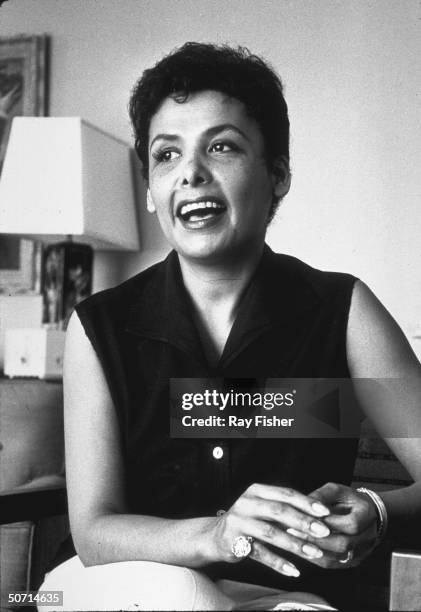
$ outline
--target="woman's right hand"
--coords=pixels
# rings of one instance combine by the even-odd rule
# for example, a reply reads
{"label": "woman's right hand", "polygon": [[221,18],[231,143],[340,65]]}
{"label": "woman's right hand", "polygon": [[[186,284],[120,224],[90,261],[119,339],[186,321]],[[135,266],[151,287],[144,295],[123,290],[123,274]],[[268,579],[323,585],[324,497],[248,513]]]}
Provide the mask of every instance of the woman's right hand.
{"label": "woman's right hand", "polygon": [[266,544],[281,550],[290,552],[309,561],[319,560],[323,555],[323,551],[315,544],[306,542],[285,530],[292,529],[315,538],[325,538],[331,533],[322,519],[330,514],[329,509],[315,499],[289,488],[259,484],[252,484],[236,501],[228,511],[217,517],[213,534],[213,540],[216,551],[217,560],[234,563],[243,559],[235,556],[232,549],[235,539],[240,536],[250,536],[254,539],[249,557],[285,575],[295,577],[299,576],[299,570],[289,561],[269,548]]}

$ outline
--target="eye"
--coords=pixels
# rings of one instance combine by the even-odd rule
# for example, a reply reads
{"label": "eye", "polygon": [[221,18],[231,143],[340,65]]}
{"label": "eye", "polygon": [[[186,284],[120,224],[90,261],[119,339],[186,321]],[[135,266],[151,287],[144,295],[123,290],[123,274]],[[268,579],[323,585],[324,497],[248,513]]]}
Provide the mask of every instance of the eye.
{"label": "eye", "polygon": [[239,150],[239,147],[234,143],[230,141],[219,141],[214,143],[210,146],[210,150],[211,152],[222,153],[230,152]]}
{"label": "eye", "polygon": [[153,152],[152,157],[159,163],[166,163],[174,160],[179,154],[178,150],[172,149],[163,149],[155,152]]}

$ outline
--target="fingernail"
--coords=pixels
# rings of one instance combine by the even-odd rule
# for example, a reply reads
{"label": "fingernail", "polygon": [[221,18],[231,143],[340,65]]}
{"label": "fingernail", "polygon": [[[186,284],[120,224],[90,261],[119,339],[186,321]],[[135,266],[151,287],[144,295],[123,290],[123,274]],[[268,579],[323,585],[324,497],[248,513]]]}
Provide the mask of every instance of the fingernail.
{"label": "fingernail", "polygon": [[313,522],[311,525],[311,532],[317,537],[324,537],[329,536],[330,532],[329,528],[325,525],[321,524],[322,523]]}
{"label": "fingernail", "polygon": [[282,565],[282,570],[285,575],[293,577],[298,577],[300,574],[299,570],[292,564],[290,563],[284,563],[283,567]]}
{"label": "fingernail", "polygon": [[323,552],[319,549],[318,548],[308,544],[306,544],[302,546],[302,550],[307,557],[312,558],[319,558],[323,556]]}
{"label": "fingernail", "polygon": [[322,504],[318,502],[314,502],[313,504],[312,502],[312,508],[315,513],[320,516],[326,516],[330,514],[330,510],[327,508]]}
{"label": "fingernail", "polygon": [[285,531],[287,531],[287,533],[295,537],[303,539],[302,538],[306,535],[301,532],[293,528],[289,528]]}

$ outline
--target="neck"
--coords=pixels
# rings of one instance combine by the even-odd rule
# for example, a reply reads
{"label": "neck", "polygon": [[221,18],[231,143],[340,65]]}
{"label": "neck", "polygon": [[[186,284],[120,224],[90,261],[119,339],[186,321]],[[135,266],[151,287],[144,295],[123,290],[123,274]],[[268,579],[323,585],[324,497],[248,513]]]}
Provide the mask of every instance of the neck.
{"label": "neck", "polygon": [[258,249],[250,249],[249,253],[244,254],[240,257],[231,259],[222,263],[215,263],[209,264],[179,256],[181,271],[186,289],[196,309],[203,313],[223,309],[229,319],[234,318],[241,295],[249,282],[260,260],[263,250],[263,245]]}

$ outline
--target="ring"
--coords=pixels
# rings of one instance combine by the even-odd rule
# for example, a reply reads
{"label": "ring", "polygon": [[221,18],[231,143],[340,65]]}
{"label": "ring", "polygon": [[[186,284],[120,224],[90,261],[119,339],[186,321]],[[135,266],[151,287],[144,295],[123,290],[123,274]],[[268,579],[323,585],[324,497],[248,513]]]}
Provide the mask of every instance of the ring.
{"label": "ring", "polygon": [[339,559],[339,563],[343,564],[347,564],[348,563],[352,560],[354,555],[353,551],[349,550],[345,559]]}
{"label": "ring", "polygon": [[239,558],[243,558],[248,556],[251,552],[252,548],[253,537],[249,536],[239,536],[234,539],[231,550],[235,557]]}

